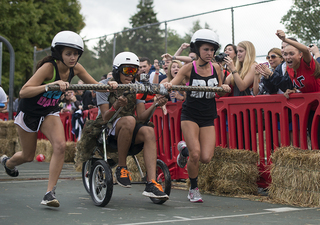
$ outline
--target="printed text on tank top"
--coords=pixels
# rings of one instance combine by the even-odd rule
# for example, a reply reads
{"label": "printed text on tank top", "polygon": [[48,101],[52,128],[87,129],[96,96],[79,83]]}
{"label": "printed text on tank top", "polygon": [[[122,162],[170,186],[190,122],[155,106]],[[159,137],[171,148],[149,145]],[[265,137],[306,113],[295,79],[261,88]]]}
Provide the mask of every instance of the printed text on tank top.
{"label": "printed text on tank top", "polygon": [[[214,87],[218,85],[218,81],[216,77],[214,77],[207,80],[207,82],[202,79],[193,79],[192,84],[192,86],[207,86]],[[206,99],[210,99],[215,97],[215,93],[213,92],[204,92],[192,91],[190,95],[190,97],[195,98],[202,98],[205,96]],[[197,71],[196,63],[197,62],[193,61],[194,69],[196,73],[200,76]],[[211,76],[213,76],[213,66],[211,62],[210,61],[211,72]]]}

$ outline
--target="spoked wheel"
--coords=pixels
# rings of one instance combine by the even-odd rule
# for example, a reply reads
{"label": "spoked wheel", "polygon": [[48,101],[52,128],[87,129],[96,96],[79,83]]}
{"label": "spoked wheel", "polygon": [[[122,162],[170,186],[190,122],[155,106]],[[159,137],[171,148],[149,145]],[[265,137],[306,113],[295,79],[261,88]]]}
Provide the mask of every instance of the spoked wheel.
{"label": "spoked wheel", "polygon": [[93,166],[92,171],[89,182],[90,188],[90,193],[91,197],[95,204],[95,205],[103,207],[108,204],[111,198],[113,191],[113,181],[112,172],[110,166],[103,160],[99,160],[95,162]]}
{"label": "spoked wheel", "polygon": [[83,163],[82,170],[82,178],[83,184],[85,188],[85,189],[89,194],[90,192],[89,181],[90,177],[91,169],[93,165],[98,159],[92,158],[88,160]]}
{"label": "spoked wheel", "polygon": [[[156,176],[156,180],[162,187],[164,192],[169,196],[171,191],[171,176],[169,170],[167,166],[162,160],[158,159],[157,160]],[[155,198],[149,198],[156,204],[162,204],[167,200],[163,200]]]}

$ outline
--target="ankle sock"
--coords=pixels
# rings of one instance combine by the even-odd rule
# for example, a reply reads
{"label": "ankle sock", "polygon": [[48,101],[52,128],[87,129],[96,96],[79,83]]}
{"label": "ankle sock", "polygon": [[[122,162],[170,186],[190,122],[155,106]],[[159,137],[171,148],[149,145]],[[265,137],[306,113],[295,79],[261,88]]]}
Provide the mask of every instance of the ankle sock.
{"label": "ankle sock", "polygon": [[191,185],[191,189],[194,189],[198,187],[197,184],[198,177],[195,178],[191,178],[189,177]]}
{"label": "ankle sock", "polygon": [[189,152],[187,147],[186,147],[181,151],[181,155],[185,157],[188,157],[189,156]]}

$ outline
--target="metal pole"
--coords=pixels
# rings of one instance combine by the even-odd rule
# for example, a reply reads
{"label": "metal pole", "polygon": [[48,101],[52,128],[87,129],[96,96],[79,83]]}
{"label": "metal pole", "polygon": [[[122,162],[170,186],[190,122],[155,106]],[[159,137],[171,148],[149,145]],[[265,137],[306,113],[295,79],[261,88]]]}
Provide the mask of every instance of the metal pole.
{"label": "metal pole", "polygon": [[115,58],[116,48],[116,43],[117,33],[114,34],[113,47],[113,60]]}
{"label": "metal pole", "polygon": [[234,36],[234,10],[232,6],[231,8],[232,22],[232,44],[235,45]]}
{"label": "metal pole", "polygon": [[35,72],[36,67],[37,59],[36,61],[37,48],[38,47],[34,46],[33,61],[33,75]]}
{"label": "metal pole", "polygon": [[167,22],[165,22],[165,53],[167,53]]}
{"label": "metal pole", "polygon": [[2,45],[3,47],[3,43],[1,41],[0,44],[0,85],[2,82],[1,83],[2,73],[2,61],[3,49]]}
{"label": "metal pole", "polygon": [[14,82],[14,75],[15,59],[15,55],[14,50],[12,46],[8,40],[1,36],[0,37],[0,41],[2,41],[8,48],[10,55],[10,66],[9,77],[10,75],[9,82],[9,120],[12,120],[13,118],[13,100]]}

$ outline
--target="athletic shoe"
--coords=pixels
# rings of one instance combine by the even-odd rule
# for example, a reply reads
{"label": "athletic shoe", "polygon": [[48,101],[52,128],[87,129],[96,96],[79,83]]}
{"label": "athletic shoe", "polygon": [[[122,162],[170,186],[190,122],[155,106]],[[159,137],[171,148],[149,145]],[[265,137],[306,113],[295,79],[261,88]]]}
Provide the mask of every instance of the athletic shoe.
{"label": "athletic shoe", "polygon": [[185,142],[184,141],[180,141],[178,144],[177,149],[178,147],[179,153],[179,154],[177,158],[177,163],[179,167],[184,168],[186,166],[188,159],[188,157],[186,157],[181,154],[182,150],[185,150],[183,149],[187,148],[187,146]]}
{"label": "athletic shoe", "polygon": [[119,167],[119,165],[116,169],[115,173],[115,177],[118,184],[123,187],[129,188],[131,187],[131,183],[132,177],[131,179],[130,173],[127,169],[126,167]]}
{"label": "athletic shoe", "polygon": [[7,174],[12,177],[16,177],[20,174],[19,173],[16,167],[15,167],[12,169],[7,168],[6,163],[6,161],[10,158],[5,155],[3,155],[0,159],[1,164],[3,165]]}
{"label": "athletic shoe", "polygon": [[165,200],[169,199],[169,197],[165,192],[164,194],[162,186],[158,183],[156,181],[152,180],[152,181],[147,183],[144,192],[141,194],[147,197],[157,198],[158,199]]}
{"label": "athletic shoe", "polygon": [[59,207],[60,205],[59,201],[56,199],[55,195],[55,191],[56,187],[54,187],[51,192],[46,193],[42,201],[41,202],[42,205],[44,205],[52,207]]}
{"label": "athletic shoe", "polygon": [[203,203],[203,201],[200,193],[198,187],[194,189],[190,189],[188,195],[188,199],[191,201],[189,202],[198,203]]}

